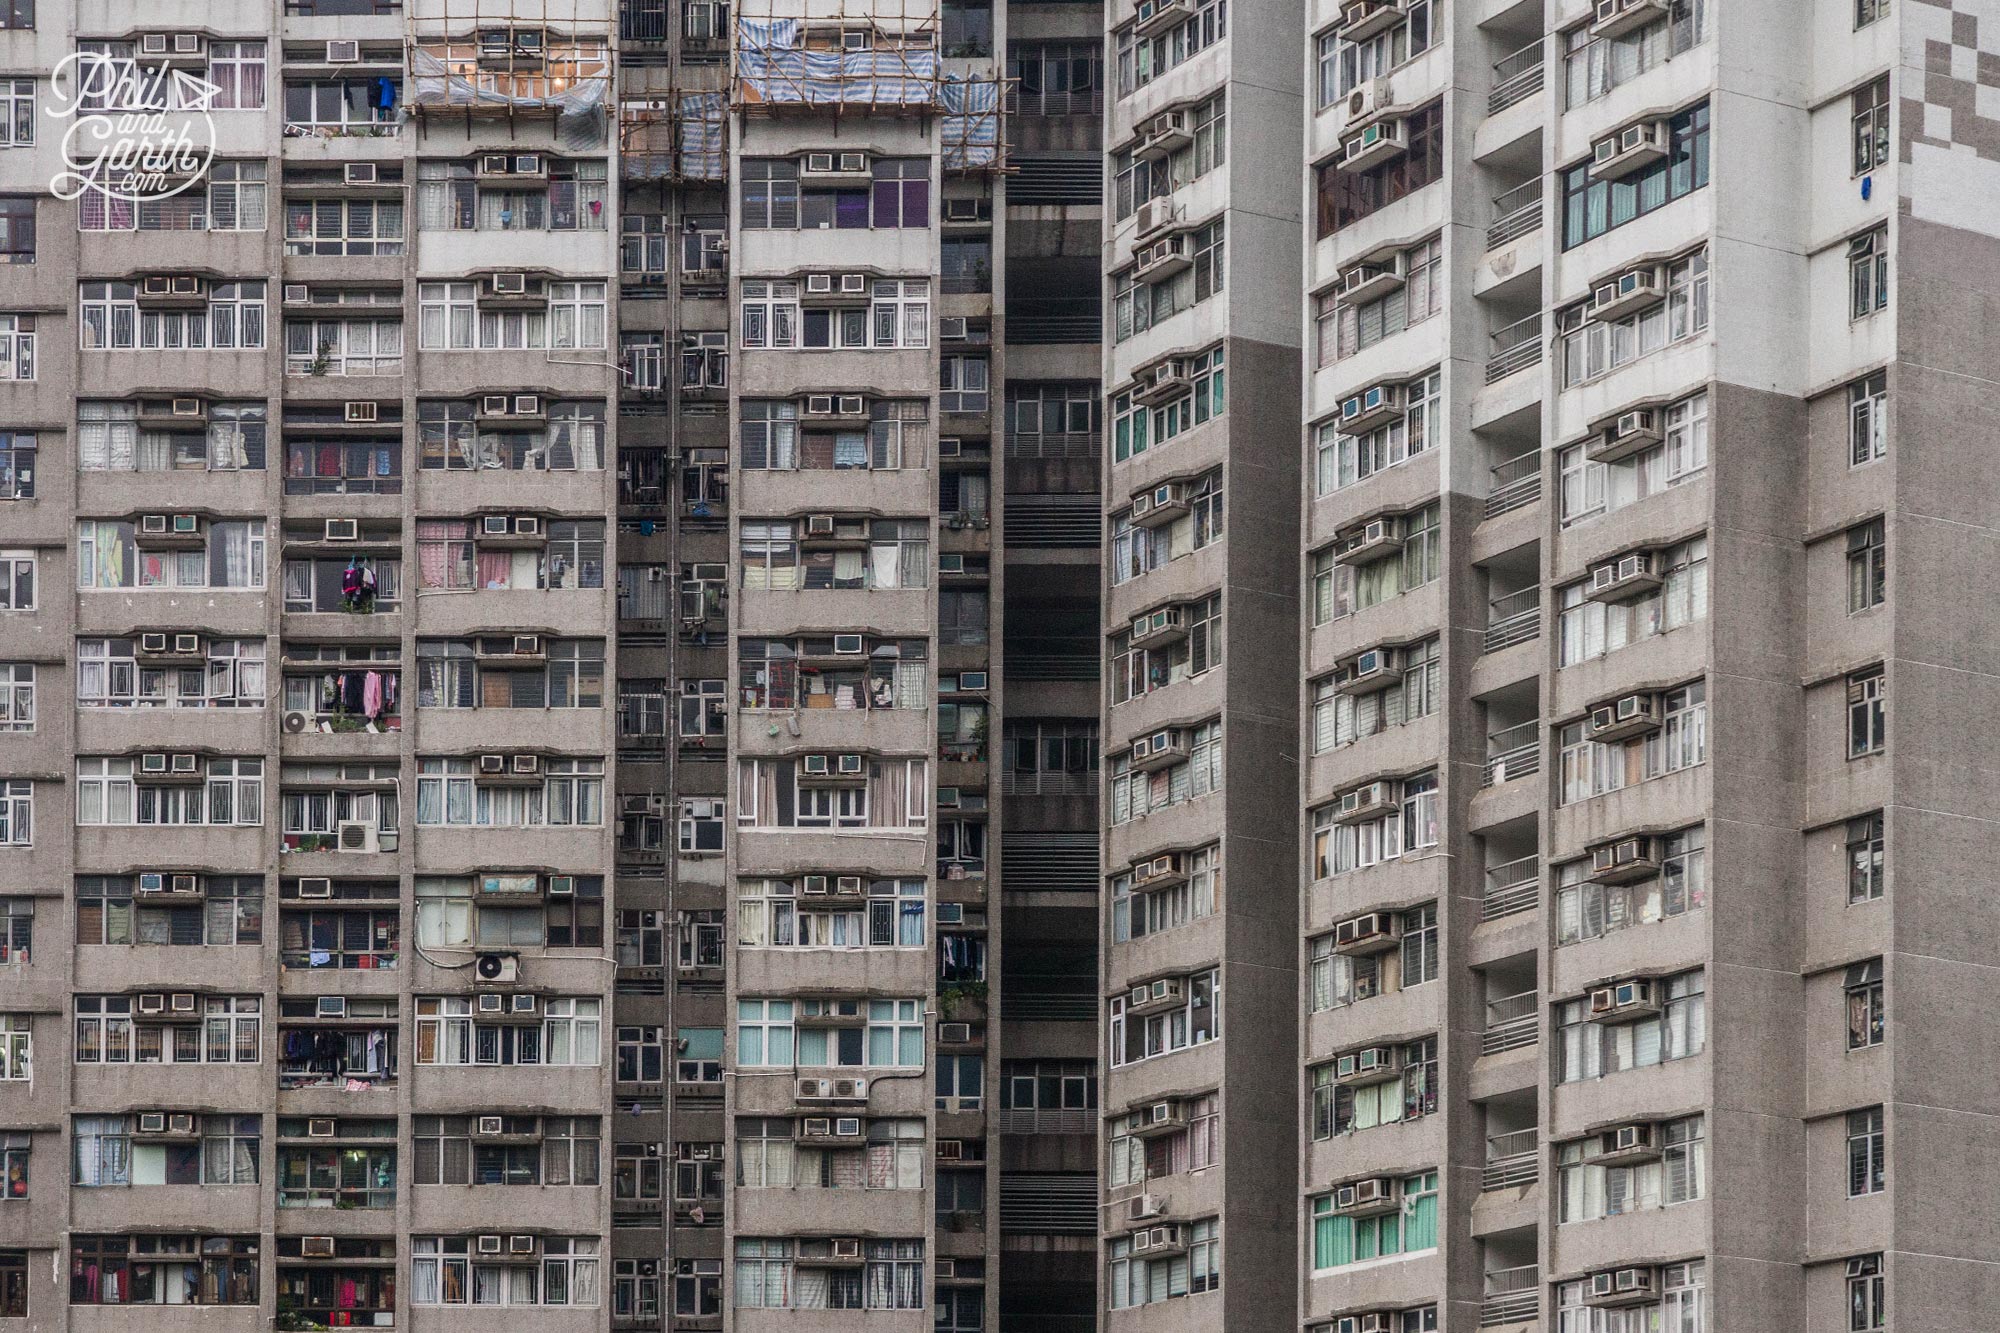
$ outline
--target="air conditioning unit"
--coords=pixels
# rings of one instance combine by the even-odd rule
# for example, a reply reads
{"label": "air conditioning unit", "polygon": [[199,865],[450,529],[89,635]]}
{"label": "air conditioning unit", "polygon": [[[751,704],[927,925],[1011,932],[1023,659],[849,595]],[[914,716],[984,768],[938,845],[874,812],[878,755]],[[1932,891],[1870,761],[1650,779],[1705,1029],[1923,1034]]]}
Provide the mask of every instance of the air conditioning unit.
{"label": "air conditioning unit", "polygon": [[1133,987],[1127,995],[1128,1012],[1136,1014],[1180,1007],[1186,1001],[1186,988],[1184,979],[1179,977],[1160,978]]}
{"label": "air conditioning unit", "polygon": [[833,895],[843,897],[862,897],[865,890],[864,878],[859,875],[841,875],[834,878]]}
{"label": "air conditioning unit", "polygon": [[305,1236],[300,1238],[300,1258],[309,1259],[323,1258],[330,1259],[335,1255],[335,1237],[330,1236]]}
{"label": "air conditioning unit", "polygon": [[1391,1080],[1401,1076],[1404,1068],[1403,1051],[1400,1046],[1378,1045],[1358,1049],[1337,1056],[1335,1062],[1335,1078],[1338,1083],[1350,1086],[1362,1086]]}
{"label": "air conditioning unit", "polygon": [[1400,1181],[1390,1177],[1370,1177],[1339,1186],[1333,1191],[1335,1211],[1345,1216],[1370,1216],[1393,1212],[1401,1206]]}
{"label": "air conditioning unit", "polygon": [[1592,1020],[1609,1023],[1636,1021],[1659,1014],[1661,1008],[1654,980],[1647,978],[1634,978],[1594,988],[1589,993],[1589,1010]]}
{"label": "air conditioning unit", "polygon": [[1184,884],[1188,878],[1184,854],[1172,852],[1134,863],[1132,888],[1136,891],[1154,891]]}
{"label": "air conditioning unit", "polygon": [[1147,528],[1164,526],[1186,515],[1189,510],[1188,488],[1184,482],[1170,481],[1134,493],[1131,502],[1130,518],[1134,525]]}
{"label": "air conditioning unit", "polygon": [[1330,1333],[1397,1333],[1397,1313],[1385,1311],[1366,1311],[1342,1316],[1335,1320]]}
{"label": "air conditioning unit", "polygon": [[336,1136],[336,1121],[330,1117],[319,1117],[307,1119],[307,1136],[314,1138],[330,1138]]}
{"label": "air conditioning unit", "polygon": [[1367,125],[1357,134],[1343,140],[1341,146],[1341,169],[1352,172],[1364,172],[1399,158],[1407,151],[1406,121],[1402,118],[1386,117]]}
{"label": "air conditioning unit", "polygon": [[477,1116],[476,1125],[476,1133],[482,1136],[498,1136],[505,1133],[505,1117],[497,1116]]}
{"label": "air conditioning unit", "polygon": [[1143,1137],[1156,1136],[1175,1132],[1188,1126],[1187,1104],[1180,1100],[1162,1100],[1147,1104],[1134,1113],[1135,1117],[1133,1132]]}
{"label": "air conditioning unit", "polygon": [[485,1234],[477,1236],[475,1248],[477,1253],[497,1255],[503,1253],[505,1241],[503,1236],[495,1234]]}
{"label": "air conditioning unit", "polygon": [[1608,743],[1623,740],[1657,731],[1662,723],[1660,694],[1648,691],[1626,695],[1592,707],[1588,715],[1587,732],[1591,740]]}
{"label": "air conditioning unit", "polygon": [[1165,1209],[1165,1201],[1161,1196],[1148,1193],[1143,1193],[1128,1200],[1127,1217],[1130,1222],[1147,1221],[1161,1216]]}
{"label": "air conditioning unit", "polygon": [[1625,554],[1592,566],[1589,572],[1586,594],[1591,600],[1607,603],[1619,603],[1633,600],[1660,587],[1663,580],[1653,553],[1648,550]]}
{"label": "air conditioning unit", "polygon": [[1130,636],[1133,647],[1148,647],[1163,646],[1176,642],[1185,637],[1188,631],[1183,607],[1172,605],[1157,608],[1134,617],[1130,625]]}
{"label": "air conditioning unit", "polygon": [[333,882],[331,878],[323,877],[308,877],[299,879],[297,887],[299,898],[330,899],[333,895]]}
{"label": "air conditioning unit", "polygon": [[1356,84],[1345,96],[1343,106],[1347,131],[1357,131],[1388,113],[1393,107],[1390,84],[1388,77],[1376,77]]}
{"label": "air conditioning unit", "polygon": [[838,773],[847,776],[855,776],[862,775],[865,770],[865,761],[863,756],[859,754],[843,754],[838,757]]}
{"label": "air conditioning unit", "polygon": [[868,291],[868,278],[866,274],[860,273],[845,273],[840,276],[840,292],[845,295],[866,295]]}
{"label": "air conditioning unit", "polygon": [[1404,386],[1398,383],[1383,383],[1370,386],[1341,400],[1339,426],[1345,433],[1360,434],[1391,423],[1403,417],[1407,410],[1407,398]]}
{"label": "air conditioning unit", "polygon": [[1598,0],[1594,7],[1594,15],[1590,28],[1591,36],[1601,38],[1615,38],[1625,35],[1656,21],[1663,21],[1668,17],[1670,0]]}
{"label": "air conditioning unit", "polygon": [[1361,653],[1339,665],[1335,674],[1335,687],[1338,694],[1354,696],[1370,694],[1400,683],[1403,669],[1403,652],[1400,648],[1376,647]]}
{"label": "air conditioning unit", "polygon": [[1373,519],[1346,531],[1337,543],[1337,553],[1343,562],[1354,565],[1367,564],[1386,557],[1400,555],[1405,541],[1405,525],[1401,516],[1391,515]]}
{"label": "air conditioning unit", "polygon": [[1192,18],[1195,10],[1190,0],[1141,0],[1136,9],[1135,35],[1140,38],[1149,38],[1168,31]]}
{"label": "air conditioning unit", "polygon": [[475,962],[474,974],[481,982],[504,984],[512,984],[519,981],[519,961],[515,955],[499,953],[479,954]]}
{"label": "air conditioning unit", "polygon": [[1404,19],[1404,12],[1400,0],[1353,0],[1342,7],[1338,35],[1344,41],[1361,42],[1388,30]]}
{"label": "air conditioning unit", "polygon": [[323,996],[316,999],[315,1018],[344,1018],[347,1014],[347,1002],[345,997],[337,996]]}
{"label": "air conditioning unit", "polygon": [[1592,462],[1611,463],[1631,457],[1660,444],[1663,438],[1663,426],[1660,409],[1651,407],[1639,407],[1621,411],[1595,424],[1585,449],[1587,458]]}
{"label": "air conditioning unit", "polygon": [[964,1045],[972,1042],[971,1024],[963,1022],[951,1022],[938,1025],[938,1039],[940,1043]]}
{"label": "air conditioning unit", "polygon": [[324,59],[326,64],[337,64],[358,63],[360,59],[359,40],[330,40],[325,43]]}
{"label": "air conditioning unit", "polygon": [[500,1014],[506,1012],[507,1006],[506,1001],[508,997],[498,993],[484,993],[477,996],[476,1008],[478,1012],[485,1014]]}
{"label": "air conditioning unit", "polygon": [[[809,537],[823,536],[829,537],[835,534],[835,520],[832,514],[814,514],[807,517],[805,527],[805,535]],[[830,405],[832,400],[828,398],[823,400]]]}
{"label": "air conditioning unit", "polygon": [[1131,767],[1142,772],[1150,772],[1185,760],[1190,756],[1187,734],[1179,728],[1164,728],[1134,739],[1131,752]]}
{"label": "air conditioning unit", "polygon": [[379,418],[378,403],[371,401],[349,401],[344,403],[344,420],[350,424],[371,424],[377,422]]}
{"label": "air conditioning unit", "polygon": [[1619,272],[1594,284],[1588,310],[1589,319],[1602,321],[1616,319],[1665,300],[1666,291],[1666,275],[1663,266],[1646,265]]}
{"label": "air conditioning unit", "polygon": [[827,776],[830,772],[829,756],[822,754],[808,754],[801,757],[801,772],[808,776]]}
{"label": "air conditioning unit", "polygon": [[374,822],[369,820],[348,820],[339,822],[337,826],[337,850],[343,853],[373,853],[379,851],[379,832]]}
{"label": "air conditioning unit", "polygon": [[344,165],[344,183],[348,185],[374,185],[378,183],[378,168],[376,163],[349,163]]}
{"label": "air conditioning unit", "polygon": [[143,1112],[138,1117],[138,1132],[145,1134],[160,1134],[166,1132],[167,1118],[165,1112]]}
{"label": "air conditioning unit", "polygon": [[809,874],[801,877],[801,891],[804,896],[828,896],[830,877],[823,874]]}
{"label": "air conditioning unit", "polygon": [[143,654],[166,654],[168,637],[165,632],[147,632],[139,635],[139,652]]}
{"label": "air conditioning unit", "polygon": [[284,284],[282,291],[282,301],[284,305],[291,306],[309,304],[311,299],[309,286],[305,284]]}
{"label": "air conditioning unit", "polygon": [[966,341],[968,322],[966,317],[941,317],[938,322],[940,339],[944,341]]}
{"label": "air conditioning unit", "polygon": [[1407,282],[1407,266],[1405,254],[1399,252],[1382,261],[1366,261],[1353,265],[1342,272],[1339,281],[1339,297],[1347,305],[1358,305],[1373,301],[1402,288]]}
{"label": "air conditioning unit", "polygon": [[136,1008],[141,1015],[160,1015],[166,1012],[167,997],[160,993],[146,993],[138,996]]}
{"label": "air conditioning unit", "polygon": [[527,275],[522,272],[497,272],[490,275],[490,290],[496,295],[525,295],[527,291]]}
{"label": "air conditioning unit", "polygon": [[1632,1305],[1652,1302],[1658,1298],[1657,1270],[1649,1266],[1633,1266],[1599,1271],[1591,1273],[1586,1301],[1589,1305],[1602,1307]]}
{"label": "air conditioning unit", "polygon": [[1400,944],[1402,936],[1402,919],[1400,913],[1379,911],[1366,914],[1337,923],[1334,934],[1335,952],[1351,956],[1364,956],[1393,950]]}
{"label": "air conditioning unit", "polygon": [[1400,784],[1389,780],[1377,780],[1345,792],[1338,798],[1333,811],[1334,821],[1340,823],[1355,823],[1381,816],[1394,810],[1400,802],[1401,794]]}
{"label": "air conditioning unit", "polygon": [[1193,265],[1193,235],[1184,232],[1167,236],[1135,249],[1132,277],[1135,281],[1151,284],[1156,284],[1184,272]]}
{"label": "air conditioning unit", "polygon": [[532,753],[517,753],[512,755],[509,772],[511,776],[534,776],[540,774],[540,756]]}
{"label": "air conditioning unit", "polygon": [[1588,878],[1593,882],[1604,884],[1623,884],[1655,877],[1661,872],[1661,858],[1659,840],[1651,836],[1637,836],[1600,844],[1590,849],[1591,863]]}
{"label": "air conditioning unit", "polygon": [[1163,159],[1191,144],[1193,139],[1189,113],[1184,107],[1168,110],[1154,116],[1141,127],[1141,137],[1134,150],[1134,155],[1140,159],[1155,161]]}
{"label": "air conditioning unit", "polygon": [[1169,196],[1159,196],[1142,203],[1135,212],[1137,236],[1143,239],[1172,225],[1176,215],[1173,199]]}
{"label": "air conditioning unit", "polygon": [[1190,394],[1193,388],[1191,369],[1188,358],[1172,357],[1141,369],[1135,376],[1135,395],[1140,402],[1153,406]]}
{"label": "air conditioning unit", "polygon": [[1637,1122],[1617,1126],[1601,1131],[1599,1137],[1598,1152],[1594,1160],[1601,1165],[1624,1164],[1655,1160],[1661,1155],[1654,1124]]}
{"label": "air conditioning unit", "polygon": [[1642,121],[1624,127],[1593,142],[1588,174],[1595,179],[1620,179],[1665,158],[1671,149],[1667,122],[1663,119]]}
{"label": "air conditioning unit", "polygon": [[323,540],[330,542],[349,542],[358,540],[359,534],[358,519],[324,519]]}
{"label": "air conditioning unit", "polygon": [[550,875],[547,880],[546,892],[549,897],[566,897],[575,895],[575,877],[571,875]]}
{"label": "air conditioning unit", "polygon": [[982,200],[975,198],[956,197],[943,200],[943,221],[950,223],[974,223],[982,220]]}

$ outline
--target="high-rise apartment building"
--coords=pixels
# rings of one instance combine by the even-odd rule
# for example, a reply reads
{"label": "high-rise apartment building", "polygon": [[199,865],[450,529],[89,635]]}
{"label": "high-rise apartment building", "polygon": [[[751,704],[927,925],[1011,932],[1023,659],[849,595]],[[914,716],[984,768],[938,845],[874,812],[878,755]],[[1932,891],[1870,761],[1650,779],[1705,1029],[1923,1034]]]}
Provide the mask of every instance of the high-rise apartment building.
{"label": "high-rise apartment building", "polygon": [[[1312,1333],[1889,1328],[1991,1324],[1993,1232],[1962,1208],[1985,1184],[1993,1096],[1982,1075],[1938,1073],[1945,1049],[1982,1046],[1968,1000],[1987,936],[1951,868],[1981,845],[1976,727],[1991,670],[1974,645],[1992,489],[1967,451],[1994,432],[1974,387],[1992,342],[1973,313],[2000,239],[1990,122],[1972,93],[1997,44],[1962,5],[1609,0],[1593,5],[1356,0],[1283,16],[1254,5],[1154,4],[1109,12],[1107,415],[1104,1292],[1105,1327],[1302,1328]],[[1289,431],[1279,371],[1301,375],[1296,481],[1271,466]],[[1303,148],[1275,108],[1303,36]]]}
{"label": "high-rise apartment building", "polygon": [[[1099,10],[910,0],[624,0],[237,0],[149,7],[20,0],[0,15],[9,109],[0,139],[0,563],[0,1326],[67,1331],[149,1318],[213,1329],[506,1326],[628,1330],[836,1328],[1067,1333],[1095,1327],[1098,404]],[[78,198],[52,185],[115,111],[155,99],[194,130],[199,159],[138,190],[86,162]],[[79,86],[64,60],[80,52],[103,81]]]}

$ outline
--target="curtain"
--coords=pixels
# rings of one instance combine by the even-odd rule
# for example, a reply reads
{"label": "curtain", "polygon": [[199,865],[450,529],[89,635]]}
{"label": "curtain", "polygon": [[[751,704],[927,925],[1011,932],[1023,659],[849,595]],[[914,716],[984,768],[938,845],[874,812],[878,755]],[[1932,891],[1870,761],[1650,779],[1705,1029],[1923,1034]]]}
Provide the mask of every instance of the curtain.
{"label": "curtain", "polygon": [[904,827],[908,822],[906,805],[909,785],[909,764],[901,760],[885,760],[874,763],[868,792],[870,802],[869,823],[877,827]]}

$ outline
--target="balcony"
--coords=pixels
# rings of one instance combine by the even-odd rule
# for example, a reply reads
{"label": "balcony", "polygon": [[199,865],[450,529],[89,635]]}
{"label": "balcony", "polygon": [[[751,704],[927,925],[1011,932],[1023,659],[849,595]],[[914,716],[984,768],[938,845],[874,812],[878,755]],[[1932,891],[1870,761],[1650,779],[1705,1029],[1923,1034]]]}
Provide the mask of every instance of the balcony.
{"label": "balcony", "polygon": [[1536,1265],[1531,1264],[1512,1268],[1488,1271],[1484,1276],[1484,1287],[1479,1326],[1486,1327],[1532,1321],[1537,1317],[1539,1305],[1539,1271]]}
{"label": "balcony", "polygon": [[1539,901],[1538,858],[1532,854],[1488,868],[1485,874],[1485,889],[1482,902],[1482,920],[1491,921],[1534,909]]}
{"label": "balcony", "polygon": [[1002,1108],[998,1114],[999,1133],[1023,1135],[1095,1135],[1099,1125],[1099,1112],[1094,1108]]}
{"label": "balcony", "polygon": [[1493,1055],[1534,1045],[1538,1042],[1539,992],[1529,990],[1487,1002],[1486,1011],[1486,1026],[1482,1035],[1482,1055]]}
{"label": "balcony", "polygon": [[1491,599],[1489,606],[1489,617],[1482,647],[1487,654],[1538,638],[1540,630],[1540,587],[1532,585]]}
{"label": "balcony", "polygon": [[1493,66],[1493,84],[1489,94],[1489,114],[1495,114],[1538,93],[1544,86],[1544,55],[1545,39],[1538,38],[1528,45],[1496,61]]}
{"label": "balcony", "polygon": [[1534,774],[1540,770],[1540,732],[1538,719],[1532,719],[1490,733],[1487,739],[1487,752],[1482,785],[1487,788]]}
{"label": "balcony", "polygon": [[1495,249],[1539,229],[1543,224],[1543,182],[1539,176],[1535,176],[1492,199],[1493,220],[1487,226],[1487,244],[1489,249]]}
{"label": "balcony", "polygon": [[1484,516],[1490,519],[1537,502],[1542,496],[1541,454],[1538,448],[1495,465],[1490,470],[1489,492],[1485,502]]}
{"label": "balcony", "polygon": [[1490,350],[1485,372],[1485,382],[1491,384],[1540,363],[1543,357],[1543,345],[1541,337],[1541,315],[1538,311],[1504,326],[1491,334]]}
{"label": "balcony", "polygon": [[1488,1136],[1486,1161],[1482,1173],[1481,1191],[1488,1192],[1520,1187],[1532,1184],[1538,1179],[1538,1136],[1536,1128],[1529,1128]]}

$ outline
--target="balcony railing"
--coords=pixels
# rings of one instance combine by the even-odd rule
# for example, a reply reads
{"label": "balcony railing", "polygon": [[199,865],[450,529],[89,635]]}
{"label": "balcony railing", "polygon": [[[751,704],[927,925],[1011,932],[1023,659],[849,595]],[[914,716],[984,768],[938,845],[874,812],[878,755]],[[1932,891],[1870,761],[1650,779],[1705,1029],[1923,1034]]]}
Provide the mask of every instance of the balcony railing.
{"label": "balcony railing", "polygon": [[1491,334],[1491,351],[1485,373],[1486,383],[1492,383],[1539,363],[1544,355],[1541,335],[1541,316],[1538,311]]}
{"label": "balcony railing", "polygon": [[1488,787],[1537,773],[1540,767],[1540,737],[1538,720],[1531,720],[1488,735],[1488,757],[1485,764],[1483,785]]}
{"label": "balcony railing", "polygon": [[1489,95],[1489,114],[1494,114],[1539,92],[1544,84],[1544,39],[1539,39],[1493,63],[1494,82]]}
{"label": "balcony railing", "polygon": [[1485,505],[1485,517],[1491,518],[1536,502],[1542,494],[1541,455],[1540,450],[1532,450],[1490,468],[1490,486]]}
{"label": "balcony railing", "polygon": [[1485,1274],[1480,1323],[1483,1328],[1532,1320],[1536,1317],[1539,1305],[1539,1272],[1536,1264],[1490,1271]]}
{"label": "balcony railing", "polygon": [[1488,1137],[1487,1157],[1482,1176],[1482,1191],[1493,1191],[1531,1184],[1538,1178],[1538,1138],[1536,1129],[1529,1128]]}
{"label": "balcony railing", "polygon": [[1482,1039],[1482,1053],[1490,1055],[1535,1044],[1538,1040],[1539,993],[1532,990],[1487,1003],[1487,1023]]}
{"label": "balcony railing", "polygon": [[1531,855],[1487,869],[1482,914],[1484,920],[1493,920],[1534,909],[1539,899],[1538,859]]}
{"label": "balcony railing", "polygon": [[1539,175],[1493,198],[1493,219],[1487,230],[1488,248],[1496,248],[1539,229],[1543,221],[1543,183]]}
{"label": "balcony railing", "polygon": [[1093,1108],[1004,1108],[999,1111],[999,1131],[1004,1134],[1043,1135],[1059,1134],[1070,1135],[1090,1135],[1096,1133],[1099,1125],[1099,1113]]}
{"label": "balcony railing", "polygon": [[1484,651],[1491,653],[1537,638],[1540,628],[1539,587],[1531,586],[1493,599],[1489,605],[1489,619],[1484,638]]}
{"label": "balcony railing", "polygon": [[1094,767],[1087,772],[1041,769],[1027,770],[1007,769],[1002,776],[1002,795],[1081,795],[1094,793],[1098,789],[1099,771]]}

